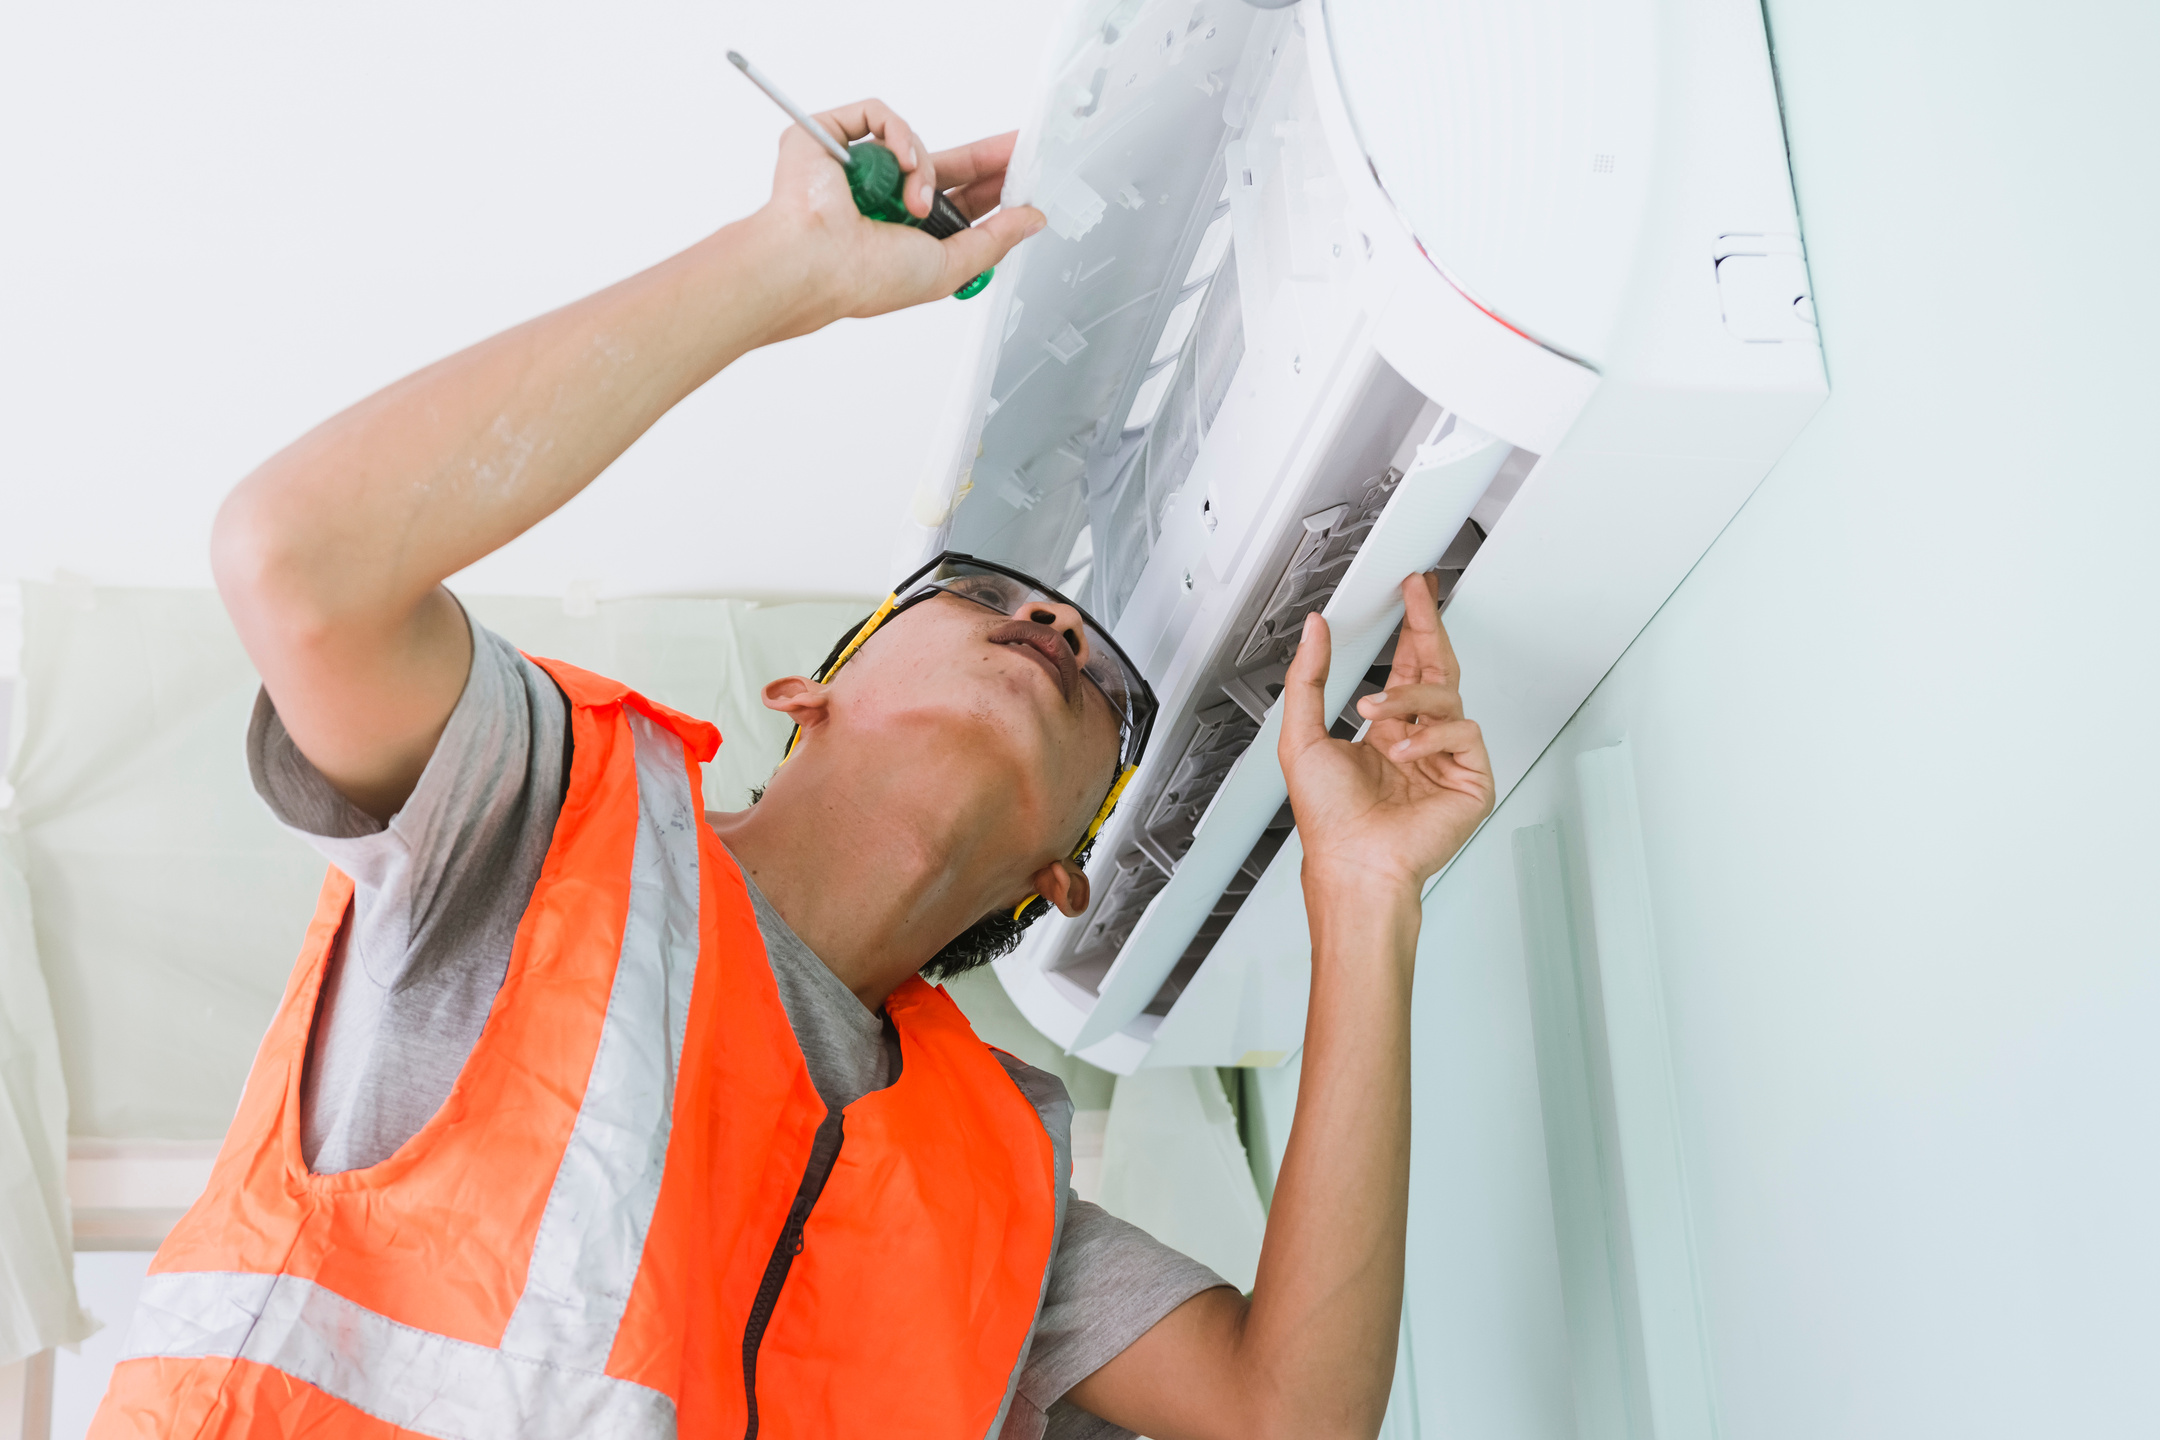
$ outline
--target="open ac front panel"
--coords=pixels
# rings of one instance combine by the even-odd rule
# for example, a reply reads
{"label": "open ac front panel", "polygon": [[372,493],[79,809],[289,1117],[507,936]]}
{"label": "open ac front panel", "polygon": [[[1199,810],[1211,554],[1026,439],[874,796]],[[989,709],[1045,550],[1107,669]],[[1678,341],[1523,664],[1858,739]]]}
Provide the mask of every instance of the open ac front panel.
{"label": "open ac front panel", "polygon": [[1068,16],[1017,152],[1005,199],[1042,207],[1049,230],[1014,255],[982,302],[976,350],[895,564],[906,570],[945,546],[1004,559],[1057,581],[1114,630],[1164,704],[1148,758],[1092,854],[1090,912],[1042,921],[996,971],[1021,1010],[1049,1037],[1100,1066],[1280,1064],[1301,1045],[1310,968],[1297,844],[1276,753],[1281,676],[1305,613],[1322,610],[1335,638],[1327,699],[1341,736],[1356,733],[1351,702],[1384,675],[1405,574],[1440,570],[1469,713],[1483,724],[1504,797],[1817,409],[1826,391],[1760,14],[1750,0],[1305,0],[1292,10],[1257,10],[1238,0],[1094,0]]}

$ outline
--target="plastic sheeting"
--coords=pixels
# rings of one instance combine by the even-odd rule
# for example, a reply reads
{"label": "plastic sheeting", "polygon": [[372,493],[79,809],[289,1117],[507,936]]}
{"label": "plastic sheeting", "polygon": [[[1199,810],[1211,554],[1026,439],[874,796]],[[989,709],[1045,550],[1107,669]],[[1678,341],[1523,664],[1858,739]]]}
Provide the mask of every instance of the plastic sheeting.
{"label": "plastic sheeting", "polygon": [[17,858],[18,843],[0,814],[0,1365],[10,1364],[38,1351],[85,1338],[96,1326],[78,1304],[73,1284],[65,1184],[67,1101],[62,1079],[58,1040],[31,925],[28,893]]}
{"label": "plastic sheeting", "polygon": [[[286,979],[325,867],[307,847],[278,828],[251,791],[241,747],[257,681],[213,591],[24,585],[20,742],[14,762],[12,819],[31,898],[35,945],[51,995],[71,1134],[114,1139],[216,1140],[227,1126],[252,1056]],[[707,772],[707,804],[735,808],[775,764],[787,726],[756,701],[765,679],[811,668],[868,602],[769,604],[713,599],[651,599],[584,604],[573,616],[559,600],[468,599],[477,618],[522,646],[626,681],[662,703],[715,720],[728,740]]]}
{"label": "plastic sheeting", "polygon": [[1101,1202],[1105,1208],[1210,1268],[1247,1293],[1254,1284],[1265,1218],[1234,1113],[1216,1069],[1180,1068],[1145,1069],[1117,1080],[1105,1135]]}
{"label": "plastic sheeting", "polygon": [[990,967],[984,966],[945,982],[945,988],[980,1037],[1037,1068],[1058,1076],[1065,1084],[1077,1112],[1106,1111],[1110,1105],[1116,1076],[1066,1052],[1039,1032],[1024,1017]]}
{"label": "plastic sheeting", "polygon": [[1264,1206],[1271,1208],[1274,1186],[1285,1154],[1301,1078],[1302,1050],[1283,1065],[1271,1068],[1251,1068],[1237,1071],[1242,1089],[1241,1127],[1258,1193]]}
{"label": "plastic sheeting", "polygon": [[[1297,1094],[1301,1057],[1280,1068],[1237,1071],[1250,1150],[1240,1136],[1239,1116],[1225,1096],[1221,1071],[1206,1067],[1148,1069],[1120,1078],[1066,1053],[1031,1027],[987,966],[948,982],[946,987],[982,1038],[1063,1079],[1075,1102],[1075,1189],[1083,1196],[1211,1268],[1244,1291],[1252,1289],[1264,1227],[1264,1209],[1281,1162]],[[1108,1113],[1098,1133],[1090,1121]]]}
{"label": "plastic sheeting", "polygon": [[[1287,1140],[1298,1089],[1299,1059],[1279,1068],[1224,1072],[1208,1067],[1147,1069],[1121,1078],[1066,1053],[1030,1026],[988,967],[947,981],[947,989],[982,1038],[1063,1079],[1075,1103],[1075,1190],[1250,1291],[1256,1270],[1266,1208]],[[1243,1126],[1223,1090],[1223,1075],[1233,1075],[1241,1093]]]}

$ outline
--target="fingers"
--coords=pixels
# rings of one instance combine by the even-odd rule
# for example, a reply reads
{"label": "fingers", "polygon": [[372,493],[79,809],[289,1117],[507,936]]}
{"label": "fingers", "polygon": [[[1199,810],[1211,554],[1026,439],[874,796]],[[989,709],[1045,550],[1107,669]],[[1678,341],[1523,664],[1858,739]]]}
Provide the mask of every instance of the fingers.
{"label": "fingers", "polygon": [[[823,123],[846,144],[873,134],[893,149],[904,169],[912,169],[919,159],[913,152],[913,135],[902,120],[882,101],[873,98],[855,102],[820,113],[812,117]],[[890,128],[896,121],[899,126],[899,136],[906,142],[906,149],[895,143],[895,132]]]}
{"label": "fingers", "polygon": [[1435,605],[1431,615],[1438,658],[1439,682],[1458,687],[1461,679],[1461,665],[1453,649],[1451,639]]}
{"label": "fingers", "polygon": [[814,116],[847,143],[872,134],[896,156],[903,171],[902,200],[909,212],[919,218],[928,215],[936,183],[937,169],[934,158],[918,144],[909,124],[880,100],[867,99]]}
{"label": "fingers", "polygon": [[1404,603],[1404,626],[1417,621],[1417,644],[1430,673],[1422,677],[1440,684],[1461,684],[1463,664],[1456,660],[1456,646],[1447,637],[1447,626],[1441,623],[1441,611],[1439,574],[1414,574],[1401,584],[1405,600],[1414,592],[1421,598],[1416,608]]}
{"label": "fingers", "polygon": [[1401,587],[1404,603],[1404,621],[1388,680],[1389,689],[1412,682],[1451,684],[1459,677],[1452,649],[1440,624],[1435,588],[1424,574],[1406,576]]}
{"label": "fingers", "polygon": [[1410,730],[1406,736],[1384,749],[1382,753],[1390,762],[1405,764],[1445,754],[1467,768],[1482,774],[1489,773],[1490,767],[1480,728],[1476,722],[1465,718],[1436,722],[1428,722]]}
{"label": "fingers", "polygon": [[1363,718],[1376,723],[1387,720],[1422,720],[1426,722],[1459,718],[1463,715],[1463,704],[1460,693],[1451,686],[1440,684],[1406,684],[1364,697],[1357,702],[1357,710]]}
{"label": "fingers", "polygon": [[1000,201],[1008,163],[1017,138],[1017,130],[933,154],[931,161],[938,185],[966,218],[973,222],[996,208]]}
{"label": "fingers", "polygon": [[1043,214],[1032,207],[1023,206],[1000,211],[986,220],[939,242],[944,252],[944,273],[939,283],[944,294],[959,288],[976,275],[998,263],[1017,243],[1043,228]]}
{"label": "fingers", "polygon": [[972,186],[985,181],[994,181],[1001,185],[1017,138],[1017,130],[939,152],[932,157],[936,172],[945,187]]}
{"label": "fingers", "polygon": [[1327,740],[1328,722],[1324,690],[1329,668],[1331,639],[1326,621],[1316,613],[1307,616],[1299,645],[1287,671],[1282,695],[1283,715],[1278,754],[1285,765],[1313,744]]}
{"label": "fingers", "polygon": [[975,221],[996,208],[1001,202],[1004,178],[1001,174],[984,178],[960,188],[947,190],[947,197],[970,222]]}
{"label": "fingers", "polygon": [[909,212],[919,219],[929,214],[936,185],[936,168],[934,160],[923,147],[918,146],[910,128],[898,115],[891,115],[882,134],[883,141],[900,159],[905,172],[902,183],[903,203]]}

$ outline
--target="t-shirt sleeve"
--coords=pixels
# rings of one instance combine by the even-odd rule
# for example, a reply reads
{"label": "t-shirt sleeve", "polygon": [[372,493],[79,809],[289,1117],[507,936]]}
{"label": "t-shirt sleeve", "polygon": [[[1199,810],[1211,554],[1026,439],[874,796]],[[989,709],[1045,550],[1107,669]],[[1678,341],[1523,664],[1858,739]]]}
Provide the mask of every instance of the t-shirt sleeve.
{"label": "t-shirt sleeve", "polygon": [[1036,1331],[1004,1435],[1009,1440],[1040,1435],[1047,1440],[1131,1440],[1133,1433],[1094,1416],[1063,1398],[1070,1388],[1113,1358],[1188,1298],[1227,1283],[1208,1267],[1159,1242],[1139,1228],[1076,1196],[1071,1197]]}
{"label": "t-shirt sleeve", "polygon": [[[413,792],[389,822],[377,821],[338,792],[292,741],[267,692],[259,689],[247,739],[247,756],[254,787],[276,819],[364,888],[381,891],[401,864],[415,858],[442,860],[488,839],[517,848],[508,821],[518,819],[534,782],[557,789],[551,809],[559,810],[567,738],[566,703],[550,678],[501,637],[468,618],[474,651],[465,686]],[[423,903],[441,889],[407,886],[408,898]]]}
{"label": "t-shirt sleeve", "polygon": [[474,652],[465,687],[411,796],[387,823],[376,821],[341,795],[294,745],[267,694],[259,694],[246,745],[253,784],[275,817],[356,882],[354,905],[327,973],[311,1042],[303,1100],[304,1149],[311,1166],[324,1174],[376,1163],[417,1130],[448,1095],[502,982],[515,933],[552,838],[568,758],[567,703],[550,678],[506,641],[469,620]]}

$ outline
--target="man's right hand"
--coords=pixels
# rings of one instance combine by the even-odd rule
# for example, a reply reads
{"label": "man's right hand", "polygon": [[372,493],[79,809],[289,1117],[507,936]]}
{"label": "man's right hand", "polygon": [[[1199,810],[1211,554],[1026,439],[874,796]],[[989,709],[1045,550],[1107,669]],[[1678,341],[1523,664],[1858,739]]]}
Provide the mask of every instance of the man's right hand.
{"label": "man's right hand", "polygon": [[[469,629],[441,581],[521,534],[584,488],[665,412],[746,351],[847,316],[866,316],[948,295],[1041,225],[1040,213],[1020,206],[941,242],[908,226],[870,221],[855,211],[841,166],[792,125],[783,139],[773,198],[763,209],[620,284],[486,340],[393,384],[315,428],[246,478],[225,501],[213,530],[212,565],[229,613],[293,741],[329,782],[363,811],[386,821],[410,795],[462,691],[470,662]],[[970,219],[994,210],[1013,143],[1010,135],[926,157],[905,123],[874,101],[830,112],[830,128],[850,140],[875,131],[904,162],[909,210],[924,215],[938,185]]]}
{"label": "man's right hand", "polygon": [[903,200],[912,215],[927,216],[933,194],[941,190],[969,221],[990,218],[942,241],[910,226],[871,220],[857,213],[842,168],[815,140],[791,123],[781,135],[772,199],[752,221],[785,236],[788,251],[802,265],[801,292],[808,305],[792,333],[805,333],[841,317],[866,317],[941,298],[1000,261],[1016,243],[1043,228],[1044,216],[1031,206],[997,210],[1016,131],[933,154],[924,152],[905,121],[878,100],[865,100],[814,117],[844,144],[872,135],[893,152],[903,167]]}

